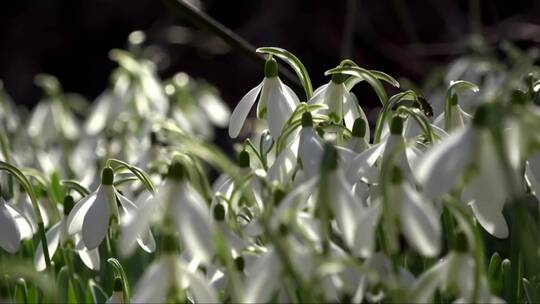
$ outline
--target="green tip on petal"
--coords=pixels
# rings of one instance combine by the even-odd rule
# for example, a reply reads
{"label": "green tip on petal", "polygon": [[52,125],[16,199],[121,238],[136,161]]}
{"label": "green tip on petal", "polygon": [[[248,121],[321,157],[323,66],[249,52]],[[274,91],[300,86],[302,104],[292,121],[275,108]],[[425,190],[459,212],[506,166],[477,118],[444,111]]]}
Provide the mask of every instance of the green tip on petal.
{"label": "green tip on petal", "polygon": [[177,239],[173,234],[169,233],[168,233],[163,236],[163,252],[170,253],[175,253],[177,250]]}
{"label": "green tip on petal", "polygon": [[113,290],[117,292],[119,292],[123,290],[123,285],[122,281],[120,277],[116,277],[114,280],[114,285]]}
{"label": "green tip on petal", "polygon": [[402,183],[403,179],[404,179],[403,174],[400,168],[396,166],[393,166],[392,169],[391,176],[391,180],[392,184],[397,185]]}
{"label": "green tip on petal", "polygon": [[278,65],[275,59],[271,58],[267,60],[265,64],[264,74],[266,78],[270,78],[277,77],[278,75]]}
{"label": "green tip on petal", "polygon": [[345,80],[345,76],[343,74],[339,73],[334,73],[336,74],[332,74],[332,78],[331,79],[333,83],[338,84],[342,84]]}
{"label": "green tip on petal", "polygon": [[352,135],[353,137],[362,138],[365,136],[366,130],[366,122],[361,117],[356,119],[353,125],[352,131]]}
{"label": "green tip on petal", "polygon": [[182,180],[185,176],[186,174],[184,166],[178,161],[174,161],[169,165],[168,172],[168,178],[176,180]]}
{"label": "green tip on petal", "polygon": [[313,127],[312,114],[309,112],[307,111],[302,114],[302,118],[301,123],[302,121],[302,127]]}
{"label": "green tip on petal", "polygon": [[402,117],[398,115],[397,115],[393,117],[390,126],[390,130],[391,134],[398,135],[402,134],[404,121]]}
{"label": "green tip on petal", "polygon": [[74,200],[72,196],[70,195],[66,195],[64,199],[63,206],[64,204],[64,215],[66,215],[67,216],[71,211],[74,205]]}
{"label": "green tip on petal", "polygon": [[322,167],[323,172],[329,172],[333,171],[337,169],[337,165],[338,159],[337,151],[334,146],[328,143],[326,144],[325,144],[322,162],[321,169]]}
{"label": "green tip on petal", "polygon": [[250,158],[249,153],[245,150],[243,150],[239,153],[237,161],[239,166],[242,168],[246,168],[250,167]]}
{"label": "green tip on petal", "polygon": [[245,261],[243,257],[241,256],[239,256],[234,259],[234,262],[237,270],[241,272],[244,270],[245,266]]}
{"label": "green tip on petal", "polygon": [[213,213],[214,219],[217,221],[224,221],[225,217],[225,207],[221,204],[217,204],[214,208]]}
{"label": "green tip on petal", "polygon": [[466,236],[463,232],[459,232],[456,236],[455,245],[455,251],[463,253],[468,251],[468,241]]}
{"label": "green tip on petal", "polygon": [[113,185],[114,179],[114,172],[112,168],[108,167],[105,167],[102,172],[102,176],[101,181],[102,185]]}

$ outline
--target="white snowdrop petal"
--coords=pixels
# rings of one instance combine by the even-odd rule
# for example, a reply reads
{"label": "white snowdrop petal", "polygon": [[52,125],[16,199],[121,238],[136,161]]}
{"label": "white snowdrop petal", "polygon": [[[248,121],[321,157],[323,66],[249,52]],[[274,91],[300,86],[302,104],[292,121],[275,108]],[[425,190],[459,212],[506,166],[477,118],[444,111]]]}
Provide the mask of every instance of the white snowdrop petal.
{"label": "white snowdrop petal", "polygon": [[269,88],[268,95],[267,115],[266,118],[269,129],[272,136],[276,141],[280,135],[282,130],[285,123],[289,118],[295,108],[294,102],[292,101],[284,95],[284,90],[287,90],[281,85],[281,81],[275,86]]}
{"label": "white snowdrop petal", "polygon": [[359,179],[364,178],[370,182],[374,182],[378,180],[379,171],[373,166],[376,162],[382,155],[385,148],[384,144],[380,143],[372,146],[363,152],[359,154],[347,164],[346,172],[346,176],[349,182],[356,183]]}
{"label": "white snowdrop petal", "polygon": [[243,290],[242,302],[247,303],[261,303],[268,302],[274,290],[279,283],[278,277],[281,270],[281,267],[279,263],[279,259],[273,250],[272,250],[259,257],[257,261],[248,269],[246,269],[246,278],[245,287]]}
{"label": "white snowdrop petal", "polygon": [[475,136],[474,131],[472,127],[466,127],[455,131],[442,141],[428,149],[419,159],[415,166],[414,172],[418,181],[422,184],[424,192],[428,198],[437,198],[451,189],[454,185],[460,175],[468,164],[471,158]]}
{"label": "white snowdrop petal", "polygon": [[313,128],[308,127],[304,127],[300,132],[299,156],[302,161],[303,170],[304,170],[307,176],[314,176],[320,169],[320,163],[324,150],[323,145],[318,135],[314,132]]}
{"label": "white snowdrop petal", "polygon": [[254,104],[263,84],[262,83],[252,89],[242,98],[233,111],[230,117],[229,130],[229,136],[232,138],[236,138],[240,132],[241,129],[251,109]]}
{"label": "white snowdrop petal", "polygon": [[407,184],[402,186],[404,197],[401,205],[400,222],[403,233],[410,244],[423,255],[429,257],[433,257],[440,253],[441,247],[442,228],[441,227],[438,214],[435,209],[428,200],[422,198],[419,193],[414,190]]}
{"label": "white snowdrop petal", "polygon": [[379,221],[382,211],[379,203],[368,208],[366,208],[358,218],[358,222],[355,234],[354,245],[354,252],[358,254],[360,257],[367,258],[371,256],[375,248],[375,230]]}
{"label": "white snowdrop petal", "polygon": [[203,198],[188,183],[184,181],[176,200],[171,206],[177,228],[184,245],[193,255],[199,258],[208,264],[214,254],[214,234],[210,212]]}
{"label": "white snowdrop petal", "polygon": [[98,247],[105,238],[109,227],[110,213],[110,203],[107,198],[105,189],[102,187],[98,193],[97,198],[92,204],[84,217],[82,231],[82,238],[85,245],[90,250]]}
{"label": "white snowdrop petal", "polygon": [[15,253],[19,249],[21,238],[20,232],[17,226],[15,219],[12,218],[10,211],[9,211],[6,203],[0,200],[0,246],[5,250],[10,253]]}
{"label": "white snowdrop petal", "polygon": [[87,267],[92,270],[97,271],[100,269],[100,257],[98,249],[96,248],[97,249],[89,250],[86,249],[82,250],[77,250],[77,252],[80,258]]}
{"label": "white snowdrop petal", "polygon": [[97,191],[94,192],[87,197],[77,202],[67,217],[66,222],[68,234],[74,234],[79,232],[82,230],[83,222],[85,216],[89,209],[97,198]]}
{"label": "white snowdrop petal", "polygon": [[[58,247],[61,237],[62,230],[64,225],[64,219],[62,219],[49,229],[46,234],[48,253],[50,258],[52,259]],[[44,255],[43,247],[40,241],[36,249],[36,252],[34,258],[34,263],[38,271],[42,271],[45,270],[46,266]]]}
{"label": "white snowdrop petal", "polygon": [[33,234],[33,232],[32,227],[30,223],[22,213],[17,210],[12,206],[6,204],[7,209],[9,212],[12,218],[14,219],[20,233],[21,240],[22,239],[28,239],[32,238]]}
{"label": "white snowdrop petal", "polygon": [[166,299],[167,293],[170,287],[171,281],[170,283],[171,276],[169,264],[165,258],[161,258],[150,265],[136,284],[132,298],[132,303],[164,303]]}
{"label": "white snowdrop petal", "polygon": [[103,130],[106,124],[112,104],[115,102],[112,97],[111,93],[108,91],[106,91],[98,97],[92,110],[85,124],[85,130],[89,135],[93,135],[98,134],[102,130]]}
{"label": "white snowdrop petal", "polygon": [[187,269],[181,269],[183,274],[186,276],[189,283],[189,291],[193,296],[196,303],[218,303],[218,296],[216,291],[205,279],[201,274],[197,272],[193,272]]}
{"label": "white snowdrop petal", "polygon": [[358,218],[364,211],[363,207],[360,199],[355,197],[351,186],[340,171],[338,171],[328,176],[329,186],[328,184],[329,196],[331,199],[331,206],[335,215],[336,221],[342,233],[345,242],[350,249],[354,247],[355,236],[358,223]]}
{"label": "white snowdrop petal", "polygon": [[[149,232],[151,219],[157,208],[157,202],[151,198],[150,200],[144,201],[130,217],[126,217],[122,224],[122,233],[120,237],[120,248],[121,254],[125,256],[131,254],[135,248],[135,244],[138,244],[139,236],[144,234],[147,229]],[[151,248],[149,244],[148,246],[149,250]]]}
{"label": "white snowdrop petal", "polygon": [[268,171],[268,181],[277,181],[283,185],[290,183],[292,174],[297,163],[297,155],[299,144],[299,138],[296,136],[292,143],[281,152]]}
{"label": "white snowdrop petal", "polygon": [[470,202],[474,215],[483,228],[495,237],[502,238],[507,238],[509,233],[506,221],[502,213],[506,199],[510,196],[507,192],[507,186],[505,178],[505,173],[501,166],[493,148],[488,141],[481,148],[481,157],[478,161],[480,171],[464,188],[462,197],[466,202]]}

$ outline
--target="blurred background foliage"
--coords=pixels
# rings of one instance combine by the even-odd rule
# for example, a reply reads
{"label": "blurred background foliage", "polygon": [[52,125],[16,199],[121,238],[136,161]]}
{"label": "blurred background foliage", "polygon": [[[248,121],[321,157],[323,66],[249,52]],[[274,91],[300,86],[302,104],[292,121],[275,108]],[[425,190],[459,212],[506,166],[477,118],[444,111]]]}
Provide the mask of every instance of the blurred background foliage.
{"label": "blurred background foliage", "polygon": [[[423,82],[434,69],[462,55],[483,51],[474,34],[481,34],[487,44],[497,53],[500,42],[508,40],[524,49],[540,44],[540,1],[474,0],[463,1],[445,0],[391,0],[387,1],[345,0],[336,1],[314,0],[291,1],[287,0],[265,0],[261,1],[241,0],[230,1],[208,0],[190,1],[256,46],[278,46],[290,50],[302,60],[310,72],[316,86],[325,82],[323,72],[337,64],[343,57],[349,57],[361,66],[384,71],[396,77],[406,77],[417,83]],[[66,91],[80,93],[91,101],[107,86],[110,74],[116,65],[107,55],[110,49],[126,47],[127,36],[138,29],[146,33],[145,55],[158,62],[160,76],[165,79],[180,71],[206,79],[218,87],[225,101],[234,107],[247,87],[253,87],[262,74],[260,67],[229,47],[213,35],[202,31],[167,7],[163,1],[155,0],[21,0],[17,1],[3,1],[0,6],[0,76],[7,91],[18,104],[34,105],[41,97],[41,90],[32,83],[37,73],[48,73],[57,76]],[[363,105],[377,104],[369,89],[359,86],[357,94],[364,97]]]}

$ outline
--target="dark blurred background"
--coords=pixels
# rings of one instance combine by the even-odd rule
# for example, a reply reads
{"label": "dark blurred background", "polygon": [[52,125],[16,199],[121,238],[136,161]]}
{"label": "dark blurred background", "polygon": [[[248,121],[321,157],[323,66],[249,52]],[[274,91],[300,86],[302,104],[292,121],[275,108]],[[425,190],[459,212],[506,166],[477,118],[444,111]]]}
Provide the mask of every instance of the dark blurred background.
{"label": "dark blurred background", "polygon": [[[233,1],[213,0],[202,0],[195,3],[208,14],[230,28],[256,46],[279,46],[291,51],[301,59],[310,72],[315,87],[327,81],[323,75],[324,71],[337,65],[342,58],[350,57],[363,67],[382,70],[396,77],[405,77],[420,83],[431,70],[469,51],[471,34],[482,34],[489,44],[495,45],[506,39],[524,48],[540,44],[540,1],[476,0],[392,0],[382,1],[360,0],[305,0],[301,1],[281,0],[237,0]],[[34,74],[45,72],[57,76],[67,91],[80,93],[91,100],[107,87],[109,74],[116,65],[107,57],[111,48],[124,48],[129,34],[137,29],[147,33],[146,45],[151,45],[150,54],[157,59],[161,78],[166,78],[180,71],[206,79],[217,87],[226,101],[232,106],[252,87],[262,79],[262,72],[259,66],[212,35],[197,28],[188,20],[180,16],[159,0],[19,0],[0,3],[0,78],[4,83],[7,91],[17,103],[31,106],[39,100],[41,92],[33,83]]]}

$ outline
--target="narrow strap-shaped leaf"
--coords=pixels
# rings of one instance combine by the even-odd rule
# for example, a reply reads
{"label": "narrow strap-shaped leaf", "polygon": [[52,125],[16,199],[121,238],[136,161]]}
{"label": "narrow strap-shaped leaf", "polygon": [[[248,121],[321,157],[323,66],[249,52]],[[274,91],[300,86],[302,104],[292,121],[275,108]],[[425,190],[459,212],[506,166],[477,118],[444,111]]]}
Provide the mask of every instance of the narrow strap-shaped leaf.
{"label": "narrow strap-shaped leaf", "polygon": [[270,54],[279,58],[286,62],[296,73],[301,82],[305,92],[307,101],[313,96],[313,90],[311,80],[306,68],[302,63],[295,55],[284,49],[275,47],[261,47],[256,50],[256,52],[261,53]]}

